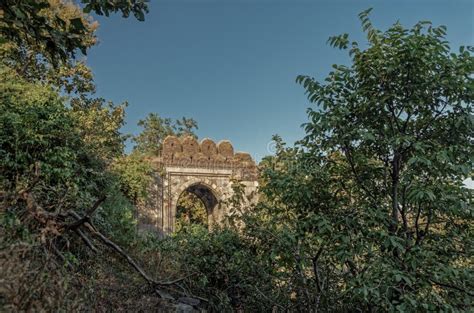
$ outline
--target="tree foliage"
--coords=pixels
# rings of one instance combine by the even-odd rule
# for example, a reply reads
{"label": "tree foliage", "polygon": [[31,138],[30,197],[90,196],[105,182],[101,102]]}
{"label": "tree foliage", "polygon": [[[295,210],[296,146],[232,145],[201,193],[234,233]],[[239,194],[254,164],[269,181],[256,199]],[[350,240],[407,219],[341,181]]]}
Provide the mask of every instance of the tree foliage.
{"label": "tree foliage", "polygon": [[71,100],[71,113],[79,126],[77,130],[81,137],[89,146],[93,154],[110,163],[115,159],[123,156],[125,141],[128,136],[122,134],[120,130],[124,124],[125,114],[125,109],[128,104],[126,102],[120,105],[116,105],[102,98],[91,98],[83,96]]}
{"label": "tree foliage", "polygon": [[150,163],[141,155],[137,153],[133,153],[116,159],[112,166],[112,171],[120,177],[120,181],[121,189],[126,196],[133,201],[134,205],[146,199],[148,188],[152,181],[152,168]]}
{"label": "tree foliage", "polygon": [[[397,23],[384,32],[374,28],[368,17],[369,10],[360,14],[363,28],[367,35],[368,47],[362,50],[356,42],[350,43],[347,35],[333,37],[329,40],[332,45],[349,51],[352,61],[350,66],[336,65],[323,84],[307,76],[299,76],[297,81],[303,84],[309,99],[318,106],[308,111],[310,120],[305,126],[307,135],[301,142],[303,159],[318,165],[331,176],[339,178],[323,190],[341,195],[327,211],[339,211],[338,217],[325,220],[337,232],[326,242],[339,242],[343,250],[327,247],[323,250],[335,253],[340,265],[347,264],[350,274],[344,279],[346,288],[369,309],[373,307],[388,310],[416,311],[423,310],[463,310],[473,302],[472,248],[473,192],[463,187],[463,181],[473,173],[474,152],[473,147],[474,130],[472,77],[474,66],[471,47],[461,47],[458,53],[452,53],[445,37],[445,26],[435,27],[428,22],[421,22],[408,29]],[[331,213],[322,213],[320,217],[330,217]],[[323,200],[316,207],[329,203]]]}
{"label": "tree foliage", "polygon": [[272,282],[271,277],[267,271],[266,260],[259,257],[257,248],[233,229],[216,227],[211,231],[202,225],[184,225],[178,233],[162,241],[155,243],[153,249],[158,251],[163,257],[163,262],[159,264],[162,271],[168,270],[186,276],[186,284],[195,295],[202,295],[208,300],[207,307],[211,312],[229,312],[235,310],[253,311],[257,312],[266,311],[274,305],[272,298],[264,298],[272,288]]}
{"label": "tree foliage", "polygon": [[[34,47],[49,63],[56,65],[75,57],[78,49],[85,55],[90,45],[90,25],[77,10],[81,10],[78,6],[69,1],[29,0],[5,0],[0,3],[0,36],[1,44],[10,41],[19,47]],[[148,11],[147,0],[120,1],[84,0],[84,13],[94,12],[99,15],[120,11],[127,18],[132,12],[138,20],[144,20],[144,14]],[[75,10],[73,15],[64,15],[64,10],[57,10],[58,6]]]}
{"label": "tree foliage", "polygon": [[17,190],[28,187],[34,179],[39,179],[40,183],[35,188],[40,189],[45,188],[45,200],[50,205],[61,202],[66,206],[70,205],[75,206],[80,202],[89,204],[106,186],[105,164],[83,141],[77,130],[80,126],[71,113],[65,106],[63,100],[50,88],[28,83],[9,69],[2,68],[0,86],[1,90],[0,113],[1,126],[0,130],[1,190]]}
{"label": "tree foliage", "polygon": [[161,149],[163,140],[170,135],[182,136],[189,135],[196,137],[195,132],[198,128],[198,124],[194,119],[182,117],[181,119],[174,120],[170,118],[163,118],[155,113],[150,113],[146,118],[138,122],[138,126],[141,126],[143,129],[141,133],[133,138],[135,144],[134,151],[147,155],[158,155]]}
{"label": "tree foliage", "polygon": [[[95,134],[94,140],[88,136],[86,122],[93,124],[99,122],[82,115],[68,105],[53,87],[27,81],[11,69],[0,66],[0,266],[8,272],[1,272],[4,283],[0,289],[2,310],[46,311],[83,310],[99,305],[87,301],[99,286],[92,279],[106,267],[99,256],[90,257],[90,253],[97,253],[98,249],[82,231],[71,226],[70,215],[83,214],[88,222],[95,222],[94,234],[101,231],[108,235],[113,235],[118,242],[128,246],[135,244],[137,237],[132,205],[119,190],[119,182],[109,169],[111,156],[123,146],[118,130],[121,124],[107,119],[114,115],[108,110],[103,111],[100,131],[106,128],[107,132]],[[92,202],[97,204],[91,207],[98,212],[94,216],[88,217]],[[95,141],[108,136],[100,147]],[[87,287],[77,283],[78,280],[89,283]],[[111,264],[109,258],[106,266]]]}
{"label": "tree foliage", "polygon": [[81,4],[68,0],[5,0],[0,3],[0,56],[3,64],[16,70],[18,74],[32,82],[41,82],[48,84],[68,93],[75,93],[81,95],[95,92],[92,73],[83,60],[76,56],[79,50],[83,55],[87,55],[87,50],[97,43],[96,32],[98,24],[89,13],[93,12],[99,15],[108,15],[112,12],[122,12],[123,17],[128,17],[132,13],[140,20],[144,19],[144,14],[148,11],[147,0],[121,1],[83,0]]}
{"label": "tree foliage", "polygon": [[199,224],[203,226],[208,227],[209,225],[207,208],[201,199],[196,195],[188,191],[184,191],[179,197],[177,202],[176,209],[176,221],[178,229],[184,225],[191,224]]}

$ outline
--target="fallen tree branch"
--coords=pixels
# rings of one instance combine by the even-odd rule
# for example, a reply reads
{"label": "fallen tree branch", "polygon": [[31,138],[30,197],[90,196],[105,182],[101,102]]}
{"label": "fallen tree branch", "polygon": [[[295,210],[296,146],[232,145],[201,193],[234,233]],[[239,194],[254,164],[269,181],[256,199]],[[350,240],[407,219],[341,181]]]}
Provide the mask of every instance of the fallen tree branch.
{"label": "fallen tree branch", "polygon": [[100,197],[88,211],[86,211],[86,214],[81,218],[80,218],[67,227],[67,228],[72,229],[77,229],[78,227],[86,222],[90,221],[90,217],[100,205],[101,203],[105,201],[106,197],[105,195],[101,197]]}
{"label": "fallen tree branch", "polygon": [[455,290],[465,293],[470,296],[473,297],[474,297],[474,293],[470,291],[460,287],[453,285],[436,281],[432,279],[429,279],[431,282],[441,287],[454,289]]}
{"label": "fallen tree branch", "polygon": [[178,283],[188,278],[197,274],[198,273],[193,273],[188,275],[187,275],[183,277],[175,279],[175,280],[163,282],[161,281],[156,283],[159,285],[164,286],[169,285],[173,285]]}
{"label": "fallen tree branch", "polygon": [[[124,252],[122,248],[117,245],[109,239],[104,235],[98,231],[88,222],[84,222],[82,225],[88,229],[92,234],[96,236],[106,245],[114,250],[127,260],[127,262],[150,284],[154,285],[157,283],[147,275],[141,268],[128,254]],[[75,212],[70,210],[70,215],[74,217],[79,221],[84,220]]]}
{"label": "fallen tree branch", "polygon": [[92,243],[86,235],[79,229],[75,229],[75,231],[81,238],[88,247],[95,253],[99,252],[97,250],[97,249]]}
{"label": "fallen tree branch", "polygon": [[[61,237],[61,230],[65,231],[72,230],[76,233],[91,250],[97,254],[98,250],[86,234],[79,227],[83,227],[94,236],[107,246],[112,249],[127,261],[135,270],[153,289],[156,294],[161,298],[175,301],[173,296],[158,287],[163,287],[168,289],[172,286],[180,286],[177,284],[193,275],[190,275],[170,281],[160,282],[153,279],[118,245],[108,238],[95,228],[91,221],[91,216],[106,198],[106,196],[100,197],[86,213],[82,217],[76,212],[72,210],[64,213],[60,212],[51,213],[45,210],[38,204],[30,188],[19,191],[18,197],[26,202],[26,206],[27,210],[35,220],[39,221],[41,224],[46,225],[53,223],[54,234]],[[52,248],[62,261],[67,261],[59,250],[55,247]],[[69,215],[75,221],[68,225],[65,221]],[[204,301],[209,301],[205,298],[195,297]]]}
{"label": "fallen tree branch", "polygon": [[[164,282],[160,282],[156,281],[149,276],[123,249],[108,238],[96,229],[93,224],[88,221],[84,221],[77,227],[81,226],[85,227],[88,231],[99,239],[104,244],[112,249],[120,255],[127,260],[127,261],[139,274],[153,289],[158,296],[164,299],[175,300],[175,298],[168,293],[158,287],[162,286],[165,287],[173,285],[177,285],[177,283],[195,274],[192,274],[185,277],[176,279],[172,281]],[[83,221],[83,218],[77,213],[73,211],[69,211],[69,215],[76,219],[76,221]],[[195,297],[204,301],[209,301],[205,298]],[[83,239],[86,238],[85,233]],[[76,231],[80,231],[78,228]],[[90,241],[88,241],[91,245]]]}
{"label": "fallen tree branch", "polygon": [[153,285],[157,284],[156,283],[153,279],[149,277],[139,265],[126,253],[122,250],[122,248],[117,245],[101,233],[97,231],[94,231],[92,227],[88,227],[91,226],[87,223],[84,225],[95,235],[100,238],[101,241],[105,244],[110,247],[124,257],[131,266],[148,282]]}
{"label": "fallen tree branch", "polygon": [[[31,190],[33,188],[28,188],[18,192],[19,198],[26,202],[26,206],[27,210],[34,219],[45,225],[52,223],[56,224],[54,234],[60,236],[60,229],[65,230],[72,230],[79,235],[88,247],[95,252],[98,251],[86,234],[79,229],[81,226],[86,228],[90,233],[96,237],[107,246],[111,248],[120,255],[127,260],[127,261],[153,289],[158,296],[164,299],[175,300],[169,293],[158,288],[160,286],[168,286],[177,285],[177,283],[188,277],[180,278],[174,281],[164,282],[158,282],[152,279],[122,248],[109,239],[95,228],[90,219],[92,215],[99,206],[106,198],[106,195],[99,198],[90,209],[86,211],[86,214],[82,217],[76,212],[71,210],[66,213],[57,212],[53,213],[45,210],[38,204]],[[76,220],[67,226],[64,221],[68,216],[72,217]],[[65,261],[64,257],[56,247],[53,247],[58,257]]]}

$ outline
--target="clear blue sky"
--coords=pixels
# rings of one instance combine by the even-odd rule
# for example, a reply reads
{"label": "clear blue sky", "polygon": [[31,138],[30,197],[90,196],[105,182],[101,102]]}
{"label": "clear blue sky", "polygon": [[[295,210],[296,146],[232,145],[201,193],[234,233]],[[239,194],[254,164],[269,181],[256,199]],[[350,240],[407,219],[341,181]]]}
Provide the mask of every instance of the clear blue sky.
{"label": "clear blue sky", "polygon": [[93,69],[98,87],[98,95],[116,102],[129,101],[124,133],[139,133],[137,121],[153,111],[164,117],[192,117],[199,122],[199,138],[209,137],[215,140],[228,139],[232,141],[236,150],[249,152],[258,160],[268,154],[268,147],[272,134],[279,134],[290,144],[305,135],[300,125],[306,121],[306,108],[310,106],[301,87],[294,82],[297,74],[309,74],[321,79],[329,72],[333,63],[348,63],[348,58],[344,52],[330,48],[326,43],[329,36],[347,32],[356,40],[364,42],[357,14],[363,10],[373,6],[372,20],[376,27],[384,29],[398,20],[407,27],[421,20],[430,20],[436,25],[442,24],[448,26],[448,39],[456,50],[461,45],[474,45],[474,1],[438,0],[375,1],[337,0],[330,1],[276,0],[177,0],[169,1],[151,0],[150,9],[145,22],[139,22],[132,18],[123,19],[118,16],[98,19],[101,25],[98,32],[100,43],[90,51],[86,61]]}

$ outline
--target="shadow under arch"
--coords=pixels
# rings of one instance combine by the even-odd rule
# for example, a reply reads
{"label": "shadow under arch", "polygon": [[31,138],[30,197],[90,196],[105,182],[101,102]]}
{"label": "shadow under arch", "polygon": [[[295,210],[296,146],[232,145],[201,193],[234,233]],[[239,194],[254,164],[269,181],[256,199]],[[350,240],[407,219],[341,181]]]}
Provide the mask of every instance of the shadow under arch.
{"label": "shadow under arch", "polygon": [[217,192],[213,188],[202,182],[195,182],[186,187],[180,194],[176,203],[176,207],[175,211],[178,215],[178,205],[180,200],[185,193],[190,193],[196,196],[202,203],[204,205],[207,216],[207,225],[210,226],[217,221],[217,212],[219,205],[219,200]]}

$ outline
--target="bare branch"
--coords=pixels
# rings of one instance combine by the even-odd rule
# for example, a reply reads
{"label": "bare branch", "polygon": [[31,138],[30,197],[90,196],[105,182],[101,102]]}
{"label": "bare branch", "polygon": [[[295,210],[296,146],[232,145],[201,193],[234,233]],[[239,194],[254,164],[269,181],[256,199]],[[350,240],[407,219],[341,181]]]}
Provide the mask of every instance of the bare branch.
{"label": "bare branch", "polygon": [[323,288],[322,289],[322,285],[319,273],[319,268],[318,261],[321,254],[323,250],[324,246],[323,244],[318,250],[315,256],[312,258],[313,268],[314,276],[315,274],[316,285],[318,289],[318,293],[321,293]]}
{"label": "bare branch", "polygon": [[73,223],[71,225],[67,226],[67,228],[72,229],[77,229],[78,227],[86,222],[90,221],[90,217],[95,211],[104,200],[105,202],[106,197],[105,195],[101,197],[100,197],[88,211],[86,211],[86,214],[81,218],[77,220]]}
{"label": "bare branch", "polygon": [[420,240],[421,240],[421,236],[419,226],[419,220],[421,213],[421,206],[419,202],[418,204],[418,209],[415,221],[416,240],[416,244],[419,244]]}
{"label": "bare branch", "polygon": [[441,287],[443,287],[453,289],[467,294],[472,297],[473,295],[474,297],[474,293],[460,287],[446,283],[439,282],[431,279],[429,279],[431,282]]}
{"label": "bare branch", "polygon": [[[90,223],[86,221],[82,225],[88,229],[91,233],[97,237],[106,245],[111,248],[118,253],[127,260],[127,261],[145,280],[152,285],[156,285],[157,283],[145,273],[141,267],[126,253],[125,253],[121,247],[117,245],[101,233],[94,228]],[[70,211],[70,214],[77,219],[78,222],[83,220],[75,211]]]}
{"label": "bare branch", "polygon": [[95,253],[97,253],[98,252],[96,248],[85,234],[79,229],[75,229],[75,231],[82,239],[89,248]]}

